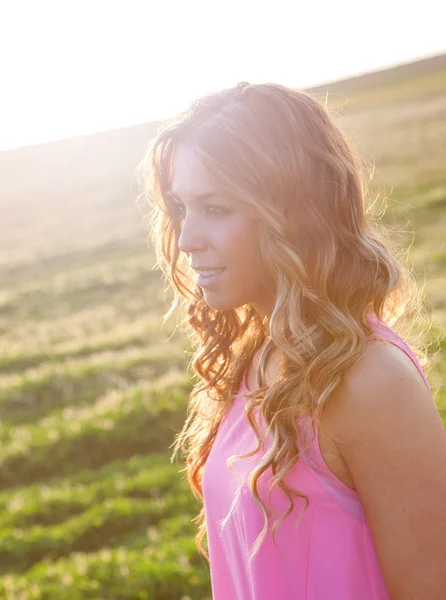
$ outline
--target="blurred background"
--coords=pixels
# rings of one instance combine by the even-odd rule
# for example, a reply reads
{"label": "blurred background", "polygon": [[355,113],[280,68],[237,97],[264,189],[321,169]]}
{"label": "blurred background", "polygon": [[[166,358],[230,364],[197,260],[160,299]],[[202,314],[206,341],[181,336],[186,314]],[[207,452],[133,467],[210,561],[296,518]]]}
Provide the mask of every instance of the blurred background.
{"label": "blurred background", "polygon": [[161,319],[168,306],[143,221],[144,207],[137,208],[136,168],[160,123],[203,93],[245,80],[252,83],[272,81],[311,91],[333,109],[338,123],[375,170],[372,190],[388,198],[383,220],[391,227],[425,291],[427,306],[433,317],[429,340],[437,353],[428,376],[442,418],[446,421],[445,373],[446,201],[446,47],[438,2],[407,3],[377,1],[368,5],[344,0],[303,6],[294,2],[212,2],[68,1],[31,3],[18,0],[0,4],[0,62],[2,89],[0,104],[0,599],[104,599],[211,600],[209,568],[193,544],[197,526],[191,521],[200,508],[187,486],[180,461],[170,464],[171,445],[185,418],[189,390],[187,342],[174,330],[175,318],[162,329]]}

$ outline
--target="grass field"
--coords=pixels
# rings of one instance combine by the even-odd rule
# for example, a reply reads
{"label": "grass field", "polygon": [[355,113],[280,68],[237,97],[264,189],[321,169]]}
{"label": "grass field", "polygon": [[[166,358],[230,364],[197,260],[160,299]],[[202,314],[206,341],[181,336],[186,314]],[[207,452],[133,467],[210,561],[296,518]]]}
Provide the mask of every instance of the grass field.
{"label": "grass field", "polygon": [[[173,322],[161,330],[161,314],[166,310],[164,290],[147,241],[141,214],[135,205],[136,189],[133,173],[155,128],[154,124],[0,154],[0,334],[0,599],[84,599],[210,600],[209,566],[194,548],[195,523],[190,522],[200,508],[179,471],[183,465],[169,462],[173,437],[185,421],[188,390],[186,341],[175,332]],[[432,341],[440,339],[441,348],[428,375],[440,411],[446,424],[445,372],[446,286],[446,172],[443,165],[446,142],[446,57],[407,68],[340,83],[329,89],[329,102],[336,110],[340,124],[375,169],[374,187],[389,195],[385,223],[402,230],[397,240],[406,248],[418,278],[425,283],[426,301],[433,314]]]}

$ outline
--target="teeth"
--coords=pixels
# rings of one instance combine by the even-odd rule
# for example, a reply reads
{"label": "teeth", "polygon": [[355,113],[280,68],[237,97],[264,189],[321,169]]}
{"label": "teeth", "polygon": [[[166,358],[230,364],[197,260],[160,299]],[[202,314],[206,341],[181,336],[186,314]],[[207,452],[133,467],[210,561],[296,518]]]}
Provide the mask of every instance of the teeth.
{"label": "teeth", "polygon": [[223,271],[225,269],[217,269],[215,270],[201,270],[197,271],[200,275],[207,276],[209,276],[214,275]]}

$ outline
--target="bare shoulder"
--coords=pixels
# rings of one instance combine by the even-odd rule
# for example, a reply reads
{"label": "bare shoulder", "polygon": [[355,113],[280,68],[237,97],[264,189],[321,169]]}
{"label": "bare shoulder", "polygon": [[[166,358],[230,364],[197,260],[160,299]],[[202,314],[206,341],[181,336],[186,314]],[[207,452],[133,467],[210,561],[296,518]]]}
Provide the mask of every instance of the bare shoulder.
{"label": "bare shoulder", "polygon": [[425,416],[444,428],[432,394],[427,387],[421,374],[409,356],[401,349],[393,344],[381,340],[368,344],[363,355],[343,379],[334,396],[330,417],[334,432],[351,437],[357,437],[362,428],[380,422],[385,418],[401,416],[402,411],[415,410],[419,416]]}
{"label": "bare shoulder", "polygon": [[416,367],[403,350],[391,344],[373,342],[344,379],[332,404],[330,421],[337,445],[350,473],[365,510],[386,582],[393,598],[443,598],[446,587],[446,572],[442,569],[446,558],[446,522],[442,517],[446,500],[446,431],[433,397]]}
{"label": "bare shoulder", "polygon": [[[437,433],[430,439],[430,443],[444,444],[445,429],[431,391],[427,387],[421,374],[410,357],[401,348],[381,340],[368,344],[363,355],[354,366],[345,376],[333,395],[328,412],[331,432],[343,459],[348,463],[348,444],[360,443],[377,431],[387,431],[387,435],[392,435],[395,451],[399,449],[398,441],[403,429],[417,426],[413,432],[427,444],[434,429]],[[339,441],[345,441],[344,447]]]}
{"label": "bare shoulder", "polygon": [[330,434],[352,477],[352,455],[359,456],[360,450],[366,452],[368,440],[372,452],[376,452],[376,445],[385,437],[386,452],[401,452],[401,440],[408,435],[416,435],[419,443],[426,445],[438,444],[439,456],[445,455],[445,444],[446,434],[443,423],[434,399],[421,374],[411,358],[400,348],[390,343],[379,340],[368,344],[363,355],[349,372],[345,376],[333,395],[332,400],[326,411]]}

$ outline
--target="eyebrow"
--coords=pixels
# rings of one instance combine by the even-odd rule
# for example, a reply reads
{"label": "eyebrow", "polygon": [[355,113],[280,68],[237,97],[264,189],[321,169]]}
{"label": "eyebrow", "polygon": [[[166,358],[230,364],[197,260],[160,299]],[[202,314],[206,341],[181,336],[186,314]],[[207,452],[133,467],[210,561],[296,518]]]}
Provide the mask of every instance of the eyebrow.
{"label": "eyebrow", "polygon": [[[214,192],[207,192],[199,194],[195,195],[195,200],[199,202],[201,202],[212,198],[216,198],[219,196]],[[168,190],[167,195],[171,198],[180,202],[182,202],[182,201],[179,195],[175,194]]]}

